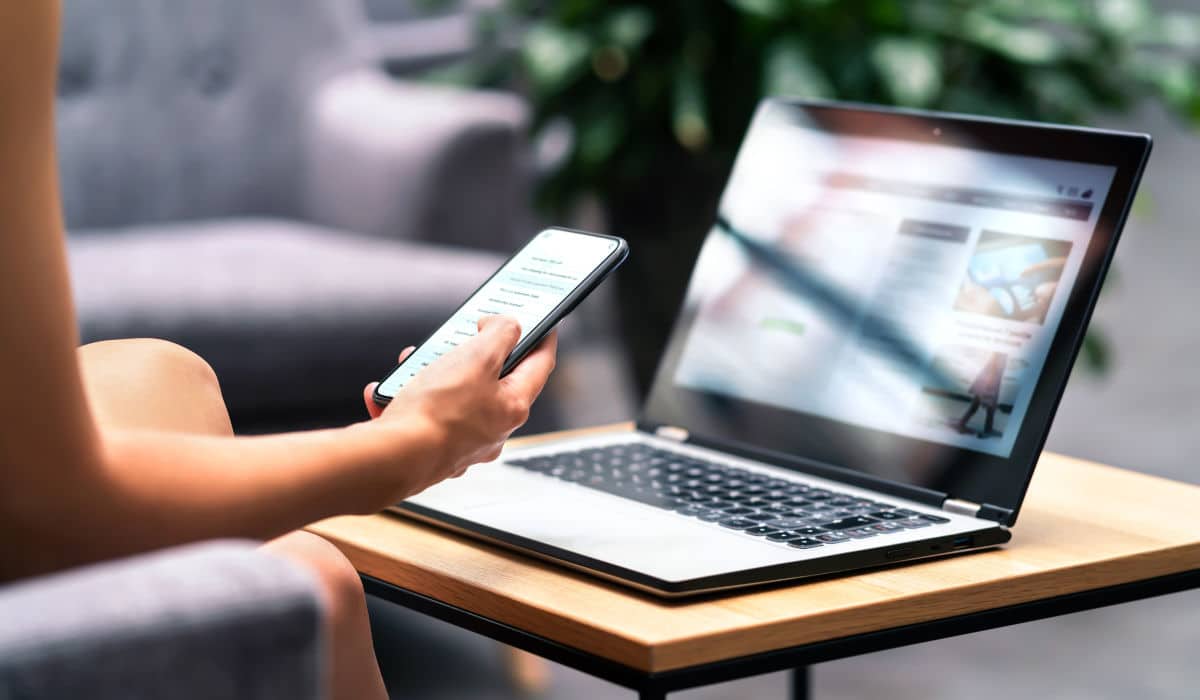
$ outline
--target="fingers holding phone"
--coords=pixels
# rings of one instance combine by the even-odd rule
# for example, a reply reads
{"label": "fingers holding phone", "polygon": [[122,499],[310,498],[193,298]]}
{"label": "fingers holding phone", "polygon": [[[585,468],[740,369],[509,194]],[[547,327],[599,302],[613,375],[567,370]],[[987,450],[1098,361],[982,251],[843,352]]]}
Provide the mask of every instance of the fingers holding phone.
{"label": "fingers holding phone", "polygon": [[549,332],[539,344],[506,376],[500,381],[510,387],[517,395],[530,395],[536,398],[543,389],[556,365],[558,342],[558,331],[554,330]]}
{"label": "fingers holding phone", "polygon": [[625,259],[629,248],[621,238],[551,227],[538,234],[477,289],[442,326],[414,350],[403,353],[397,367],[381,382],[370,385],[365,393],[369,415],[382,421],[395,420],[426,427],[441,447],[440,463],[419,479],[418,490],[446,478],[459,475],[472,464],[495,460],[508,436],[527,420],[532,403],[541,392],[555,366],[557,345],[556,325]]}
{"label": "fingers holding phone", "polygon": [[[367,412],[371,419],[378,418],[382,413],[385,407],[374,400],[374,395],[379,382],[371,382],[364,388],[363,397]],[[408,346],[399,353],[397,360],[397,364],[402,364],[415,350],[416,346]]]}
{"label": "fingers holding phone", "polygon": [[401,421],[431,426],[440,447],[438,456],[423,473],[417,474],[414,493],[444,479],[461,475],[470,465],[495,460],[510,434],[526,421],[532,403],[540,393],[554,367],[555,338],[551,337],[505,378],[500,378],[501,368],[520,337],[520,325],[512,318],[497,316],[481,319],[478,334],[431,364],[409,382],[386,408],[379,407],[372,398],[374,386],[369,386],[365,393],[368,410],[382,421]]}

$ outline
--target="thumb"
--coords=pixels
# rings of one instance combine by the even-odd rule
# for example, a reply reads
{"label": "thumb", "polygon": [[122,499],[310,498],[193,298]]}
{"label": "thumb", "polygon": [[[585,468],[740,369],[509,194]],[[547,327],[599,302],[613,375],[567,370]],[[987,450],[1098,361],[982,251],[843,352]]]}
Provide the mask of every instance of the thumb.
{"label": "thumb", "polygon": [[500,315],[488,315],[480,318],[477,325],[478,333],[472,344],[477,352],[492,366],[499,370],[520,339],[521,331],[519,323],[512,317]]}
{"label": "thumb", "polygon": [[373,397],[375,388],[378,386],[378,382],[371,382],[364,388],[363,395],[366,409],[371,419],[378,418],[382,413],[385,407],[378,404]]}

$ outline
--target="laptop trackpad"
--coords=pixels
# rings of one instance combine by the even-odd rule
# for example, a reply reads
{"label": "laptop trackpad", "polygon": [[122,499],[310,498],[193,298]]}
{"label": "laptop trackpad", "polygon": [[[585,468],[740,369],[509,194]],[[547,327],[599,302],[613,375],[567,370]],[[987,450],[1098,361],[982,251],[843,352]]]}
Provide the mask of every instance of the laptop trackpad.
{"label": "laptop trackpad", "polygon": [[667,511],[655,509],[626,499],[501,464],[477,465],[463,478],[445,481],[414,497],[409,502],[476,523],[667,580],[681,580],[805,558],[800,552],[777,546]]}

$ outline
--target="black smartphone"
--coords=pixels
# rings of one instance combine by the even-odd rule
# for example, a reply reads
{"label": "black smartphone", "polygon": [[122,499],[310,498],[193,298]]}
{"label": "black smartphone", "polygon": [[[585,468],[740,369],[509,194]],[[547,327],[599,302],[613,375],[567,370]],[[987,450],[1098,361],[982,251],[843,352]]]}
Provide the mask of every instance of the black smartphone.
{"label": "black smartphone", "polygon": [[624,261],[628,254],[628,244],[619,237],[554,227],[542,231],[500,267],[443,325],[379,383],[374,392],[374,400],[381,405],[389,403],[400,389],[426,366],[476,334],[478,320],[485,315],[502,314],[516,318],[521,325],[521,337],[502,368],[501,377],[508,373],[581,301]]}

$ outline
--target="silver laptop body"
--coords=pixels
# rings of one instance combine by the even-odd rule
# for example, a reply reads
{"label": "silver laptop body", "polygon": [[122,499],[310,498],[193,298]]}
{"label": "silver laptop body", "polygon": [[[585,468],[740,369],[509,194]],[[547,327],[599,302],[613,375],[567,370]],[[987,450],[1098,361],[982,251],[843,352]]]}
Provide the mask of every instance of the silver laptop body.
{"label": "silver laptop body", "polygon": [[396,506],[393,511],[661,596],[675,597],[845,572],[987,548],[1007,543],[1148,155],[1151,141],[1144,135],[850,105],[770,99],[761,104],[743,144],[713,226],[696,261],[685,300],[635,429],[556,439],[506,451],[495,463],[477,466]]}

